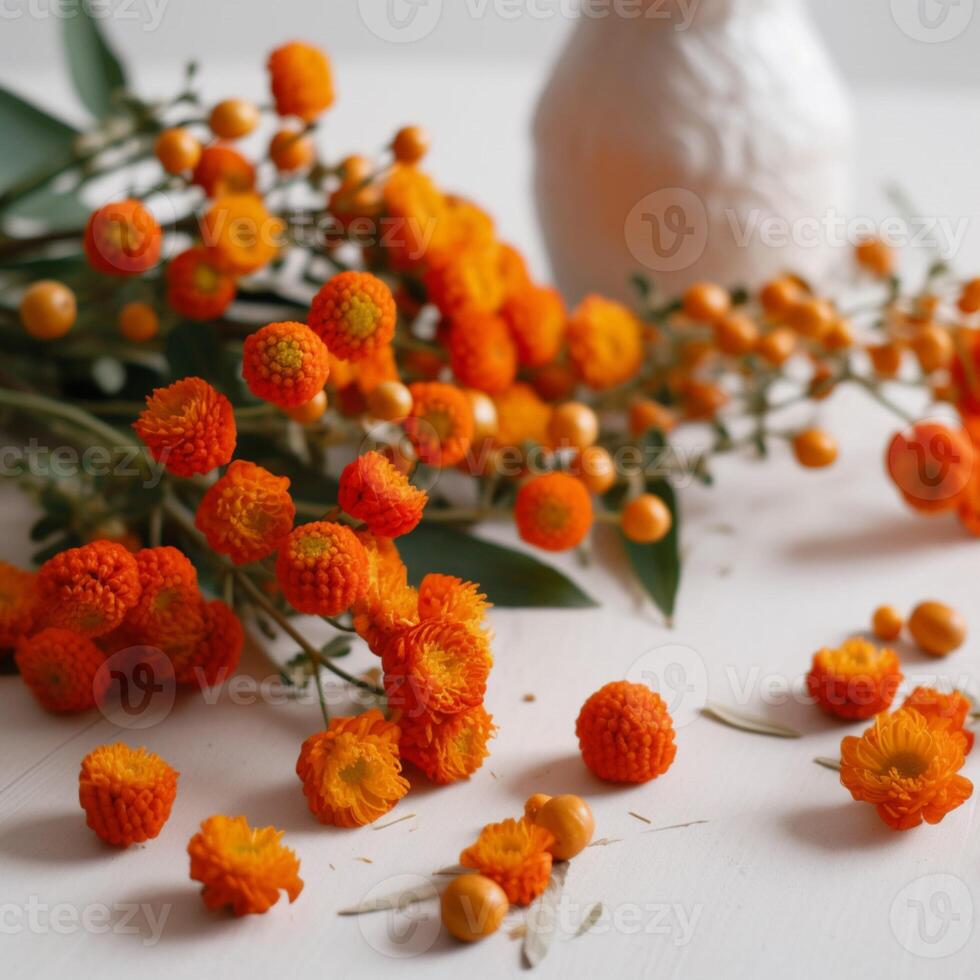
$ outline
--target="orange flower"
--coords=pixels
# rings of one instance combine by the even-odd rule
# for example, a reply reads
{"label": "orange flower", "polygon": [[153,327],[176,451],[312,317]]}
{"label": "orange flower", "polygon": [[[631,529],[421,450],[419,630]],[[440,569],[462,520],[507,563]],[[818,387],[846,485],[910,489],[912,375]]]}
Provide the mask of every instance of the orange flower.
{"label": "orange flower", "polygon": [[399,628],[418,622],[418,597],[416,591],[408,585],[407,570],[390,538],[376,537],[368,531],[361,530],[355,533],[364,546],[368,559],[368,584],[363,594],[353,605],[353,624],[357,632],[368,644],[372,652],[380,656],[392,633]]}
{"label": "orange flower", "polygon": [[236,293],[235,278],[220,269],[215,254],[202,247],[193,247],[178,254],[168,265],[166,271],[167,285],[167,302],[177,313],[195,320],[210,320],[221,316],[232,302]]}
{"label": "orange flower", "polygon": [[505,390],[513,383],[517,369],[517,352],[513,341],[505,323],[498,315],[470,311],[462,313],[453,321],[448,340],[452,371],[461,384],[491,394],[497,394]]}
{"label": "orange flower", "polygon": [[48,625],[74,630],[85,636],[94,637],[108,633],[121,624],[126,614],[139,600],[141,589],[137,564],[130,552],[122,545],[105,540],[96,540],[80,547],[65,550],[45,562],[37,575],[37,590],[39,606]]}
{"label": "orange flower", "polygon": [[499,267],[506,297],[512,296],[532,284],[525,260],[519,251],[509,244],[503,243],[499,247]]}
{"label": "orange flower", "polygon": [[339,482],[338,503],[345,512],[366,524],[371,533],[377,536],[392,538],[408,533],[420,522],[427,499],[426,493],[410,484],[406,476],[394,467],[391,462],[378,452],[371,451],[361,455],[344,469]]}
{"label": "orange flower", "polygon": [[554,841],[553,834],[522,817],[518,820],[510,819],[486,825],[475,843],[461,852],[460,863],[495,881],[503,889],[511,903],[522,906],[528,905],[543,892],[550,878],[552,856],[548,849]]}
{"label": "orange flower", "polygon": [[364,593],[368,583],[368,560],[364,547],[350,528],[331,522],[314,522],[297,527],[280,546],[276,567],[277,580],[287,601],[300,612],[316,615],[335,616],[347,610]]}
{"label": "orange flower", "polygon": [[[496,244],[494,220],[486,211],[471,201],[454,195],[445,197],[445,209],[434,229],[426,255],[427,262],[432,265],[443,265],[455,253],[472,248],[492,249],[500,253],[500,247]],[[498,274],[502,267],[498,258],[497,266]]]}
{"label": "orange flower", "polygon": [[527,367],[540,367],[553,361],[558,354],[563,338],[568,317],[564,302],[556,289],[529,284],[509,294],[501,309],[501,314],[508,326],[517,348],[520,364]]}
{"label": "orange flower", "polygon": [[398,748],[399,726],[386,721],[379,709],[372,709],[356,717],[340,717],[332,719],[327,729],[308,738],[303,744],[296,766],[310,810],[320,822],[341,827],[357,827],[373,822],[391,810],[408,791],[409,783],[402,775]]}
{"label": "orange flower", "polygon": [[966,743],[965,750],[967,754],[972,750],[976,734],[966,726],[973,707],[970,700],[957,690],[949,694],[927,687],[918,686],[909,694],[902,706],[916,711],[932,723],[945,727],[952,733],[962,734]]}
{"label": "orange flower", "polygon": [[334,91],[330,63],[325,54],[314,46],[299,42],[290,42],[276,49],[270,54],[267,65],[270,75],[270,82],[277,113],[281,116],[295,116],[309,123],[334,103]]}
{"label": "orange flower", "polygon": [[263,327],[244,340],[243,376],[253,394],[282,408],[289,408],[308,403],[325,385],[329,369],[327,349],[318,336],[304,324],[296,322],[276,322]]}
{"label": "orange flower", "polygon": [[143,748],[133,749],[122,743],[98,746],[82,760],[79,778],[79,801],[86,814],[87,824],[101,839],[114,846],[125,847],[157,837],[169,817],[176,794],[178,773],[159,756]]}
{"label": "orange flower", "polygon": [[230,906],[236,916],[265,912],[279,901],[280,890],[285,890],[292,904],[304,888],[299,873],[299,862],[294,852],[280,843],[283,833],[272,826],[252,829],[244,816],[234,817],[215,815],[202,822],[200,831],[192,837],[188,845],[191,878],[202,883],[202,900],[209,909],[215,910]]}
{"label": "orange flower", "polygon": [[230,557],[237,566],[259,560],[273,553],[292,529],[295,516],[295,508],[288,490],[290,483],[289,478],[276,476],[257,464],[242,460],[234,460],[223,475],[209,488],[202,499],[196,515],[196,527],[206,535],[209,546],[218,553]]}
{"label": "orange flower", "polygon": [[0,649],[14,646],[18,641],[32,629],[37,611],[36,578],[34,573],[20,569],[10,563],[0,560]]}
{"label": "orange flower", "polygon": [[398,269],[410,268],[418,265],[424,260],[449,212],[449,206],[445,198],[429,177],[413,166],[395,164],[385,183],[382,193],[386,227],[384,243],[393,266]]}
{"label": "orange flower", "polygon": [[427,716],[417,719],[405,718],[401,720],[402,734],[399,745],[402,758],[415,764],[434,783],[442,785],[466,778],[479,769],[488,755],[487,743],[495,731],[492,718],[481,704],[462,712],[434,720]]}
{"label": "orange flower", "polygon": [[577,546],[589,532],[593,518],[591,497],[582,482],[569,474],[560,472],[553,472],[534,477],[522,486],[518,492],[513,513],[522,539],[540,548],[551,551],[563,551]]}
{"label": "orange flower", "polygon": [[600,779],[616,782],[643,783],[660,776],[669,769],[676,755],[675,734],[667,706],[657,693],[643,685],[622,681],[609,683],[590,696],[583,706],[576,721],[576,732],[584,763]]}
{"label": "orange flower", "polygon": [[384,686],[387,694],[389,707],[401,709],[408,719],[419,719],[424,714],[444,715],[457,713],[482,703],[492,661],[486,638],[463,625],[448,619],[440,619],[403,627],[394,633],[383,651]]}
{"label": "orange flower", "polygon": [[323,285],[314,298],[308,319],[310,326],[327,346],[333,355],[344,360],[359,361],[389,343],[393,337],[397,318],[396,304],[388,286],[378,278],[366,272],[348,271],[336,275]]}
{"label": "orange flower", "polygon": [[567,327],[567,336],[570,355],[581,377],[589,387],[600,390],[616,386],[633,378],[639,369],[643,359],[643,343],[642,326],[633,313],[623,305],[594,294],[585,298],[572,314]]}
{"label": "orange flower", "polygon": [[878,647],[863,638],[854,637],[835,649],[824,648],[814,654],[812,667],[807,677],[807,684],[810,695],[829,713],[848,719],[866,719],[888,709],[903,678],[897,655],[892,649]]}
{"label": "orange flower", "polygon": [[218,197],[225,194],[239,194],[252,191],[255,184],[255,169],[252,163],[238,151],[230,147],[218,144],[204,148],[192,174],[191,182],[202,188],[208,197]]}
{"label": "orange flower", "polygon": [[955,430],[940,423],[924,421],[920,422],[895,435],[889,446],[886,462],[889,474],[908,505],[916,510],[932,513],[955,509],[959,504],[968,485],[974,468],[975,450],[967,433],[962,430]]}
{"label": "orange flower", "polygon": [[428,465],[446,467],[455,465],[464,459],[472,441],[474,426],[471,404],[464,392],[454,386],[438,382],[417,382],[409,386],[413,399],[412,415],[404,421],[404,428],[420,460]]}
{"label": "orange flower", "polygon": [[244,632],[238,617],[228,605],[219,599],[201,604],[203,623],[202,630],[186,657],[178,657],[174,665],[177,684],[202,688],[214,686],[228,679],[237,670],[244,642]]}
{"label": "orange flower", "polygon": [[203,621],[200,609],[197,572],[190,560],[176,548],[168,547],[140,549],[134,556],[137,566],[141,589],[140,599],[127,615],[126,626],[135,634],[152,643],[184,636],[201,630]]}
{"label": "orange flower", "polygon": [[103,205],[89,217],[84,231],[83,246],[87,261],[92,268],[104,274],[124,276],[141,274],[156,265],[159,259],[162,235],[160,226],[150,212],[137,200],[128,199]]}
{"label": "orange flower", "polygon": [[497,412],[498,424],[495,441],[498,446],[507,447],[518,447],[526,441],[544,445],[548,440],[548,431],[552,410],[538,395],[532,387],[522,382],[518,382],[502,393],[494,397],[494,402]]}
{"label": "orange flower", "polygon": [[478,242],[442,255],[428,267],[423,280],[430,300],[445,317],[457,318],[469,313],[494,313],[500,306],[504,297],[503,281],[500,272],[499,248],[495,242]]}
{"label": "orange flower", "polygon": [[425,576],[420,584],[418,596],[418,610],[420,619],[424,621],[444,618],[459,622],[476,632],[484,631],[484,618],[492,604],[487,601],[487,596],[480,592],[478,584],[447,575],[431,573]]}
{"label": "orange flower", "polygon": [[183,477],[206,473],[230,461],[236,444],[237,434],[233,409],[227,398],[204,380],[196,377],[186,377],[164,388],[155,389],[147,399],[147,406],[132,426],[154,458],[173,474]]}
{"label": "orange flower", "polygon": [[94,707],[101,692],[97,688],[98,671],[105,658],[101,652],[90,639],[71,630],[51,627],[45,629],[31,637],[22,639],[16,648],[15,661],[22,678],[40,704],[49,711],[60,713],[78,712]]}
{"label": "orange flower", "polygon": [[285,226],[281,219],[269,214],[260,196],[250,193],[226,193],[216,199],[201,221],[201,231],[204,245],[213,250],[219,265],[234,275],[248,275],[267,265],[278,253],[283,240]]}
{"label": "orange flower", "polygon": [[862,737],[847,736],[841,742],[841,782],[856,800],[874,804],[880,817],[894,830],[906,830],[926,822],[935,824],[970,797],[973,787],[969,780],[957,774],[965,759],[965,740],[958,734],[931,723],[929,719],[914,709],[902,709],[890,715],[881,713]]}

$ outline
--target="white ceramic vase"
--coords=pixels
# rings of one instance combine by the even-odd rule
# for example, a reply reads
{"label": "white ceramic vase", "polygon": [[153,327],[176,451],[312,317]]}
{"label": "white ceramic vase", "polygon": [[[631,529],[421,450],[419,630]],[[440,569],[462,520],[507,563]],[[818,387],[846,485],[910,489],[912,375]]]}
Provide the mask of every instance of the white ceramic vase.
{"label": "white ceramic vase", "polygon": [[842,261],[840,221],[850,214],[853,161],[853,121],[848,95],[800,0],[643,0],[645,7],[609,0],[604,4],[587,6],[540,99],[535,122],[536,161],[535,188],[539,214],[556,281],[570,301],[594,290],[624,299],[634,298],[629,282],[632,273],[645,273],[668,295],[675,295],[697,278],[750,287],[789,268],[819,283]]}

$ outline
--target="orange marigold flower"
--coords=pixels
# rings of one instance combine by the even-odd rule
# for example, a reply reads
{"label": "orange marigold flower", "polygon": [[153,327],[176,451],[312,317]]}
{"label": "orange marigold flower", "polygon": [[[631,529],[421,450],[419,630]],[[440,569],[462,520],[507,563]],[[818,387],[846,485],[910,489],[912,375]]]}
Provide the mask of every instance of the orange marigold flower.
{"label": "orange marigold flower", "polygon": [[639,369],[643,359],[643,336],[641,323],[629,309],[618,303],[593,294],[585,298],[572,314],[567,326],[567,338],[570,355],[581,377],[589,387],[600,390],[616,386],[633,378]]}
{"label": "orange marigold flower", "polygon": [[[475,247],[492,248],[499,252],[500,247],[496,243],[494,220],[490,214],[473,202],[457,196],[450,195],[445,198],[446,209],[434,229],[426,255],[427,262],[434,265],[444,264],[455,252]],[[502,264],[498,260],[498,273]]]}
{"label": "orange marigold flower", "polygon": [[542,400],[531,386],[519,381],[502,393],[494,397],[494,402],[497,412],[498,424],[495,441],[498,446],[507,447],[518,447],[525,442],[533,442],[539,444],[546,444],[548,440],[548,429],[553,409]]}
{"label": "orange marigold flower", "polygon": [[270,82],[277,113],[281,116],[295,116],[307,122],[311,122],[334,103],[334,90],[330,63],[326,55],[319,49],[311,45],[299,42],[290,42],[276,49],[270,54],[267,65],[270,75]]}
{"label": "orange marigold flower", "polygon": [[237,435],[233,408],[226,397],[201,378],[187,377],[163,388],[155,389],[147,399],[147,406],[132,427],[148,448],[154,459],[175,475],[183,477],[206,473],[229,462],[234,451]]}
{"label": "orange marigold flower", "polygon": [[273,553],[292,529],[295,516],[295,507],[288,491],[290,480],[273,474],[259,465],[243,460],[234,460],[221,477],[208,490],[200,502],[195,521],[197,528],[205,534],[209,545],[214,551],[227,556],[238,566],[262,559]]}
{"label": "orange marigold flower", "polygon": [[497,394],[507,389],[514,381],[517,370],[517,351],[506,324],[500,317],[493,314],[469,311],[462,313],[453,321],[448,340],[451,368],[461,384],[491,394]]}
{"label": "orange marigold flower", "polygon": [[311,327],[336,357],[352,361],[359,361],[390,342],[394,334],[397,317],[396,305],[390,288],[378,278],[367,272],[347,271],[336,275],[323,285],[314,298],[308,320]]}
{"label": "orange marigold flower", "polygon": [[863,638],[857,637],[848,640],[837,649],[824,648],[814,654],[812,667],[806,678],[809,694],[829,713],[848,719],[866,719],[888,709],[903,678],[897,654],[889,648],[879,648]]}
{"label": "orange marigold flower", "polygon": [[175,676],[178,684],[203,688],[214,686],[230,677],[238,667],[244,642],[244,630],[236,614],[227,604],[219,599],[201,604],[203,623],[202,631],[186,656],[180,657],[175,662]]}
{"label": "orange marigold flower", "polygon": [[973,789],[972,782],[957,773],[965,760],[965,740],[958,734],[931,723],[929,719],[914,709],[902,709],[892,714],[880,714],[862,737],[847,736],[841,742],[841,782],[856,800],[874,804],[880,817],[894,830],[906,830],[926,822],[935,824],[970,797]]}
{"label": "orange marigold flower", "polygon": [[260,196],[250,193],[226,193],[216,199],[201,221],[201,231],[204,245],[212,250],[221,268],[235,275],[247,275],[260,269],[276,257],[283,242],[284,224],[281,219],[270,214]]}
{"label": "orange marigold flower", "polygon": [[377,537],[364,529],[355,533],[364,546],[368,561],[368,584],[363,594],[352,607],[354,628],[374,653],[380,656],[391,635],[399,628],[418,622],[418,594],[408,583],[407,570],[391,538]]}
{"label": "orange marigold flower", "polygon": [[409,386],[413,401],[411,416],[404,421],[404,428],[420,460],[429,465],[443,467],[453,466],[463,460],[472,442],[474,423],[471,405],[465,393],[455,386],[438,382],[417,382]]}
{"label": "orange marigold flower", "polygon": [[492,660],[486,638],[460,623],[447,619],[423,621],[416,625],[403,627],[392,635],[382,654],[385,687],[389,707],[401,709],[408,719],[419,719],[424,714],[448,715],[482,704]]}
{"label": "orange marigold flower", "polygon": [[524,289],[532,283],[524,257],[514,246],[502,242],[499,247],[499,268],[504,287],[505,296],[509,297]]}
{"label": "orange marigold flower", "polygon": [[142,748],[134,749],[122,743],[98,746],[82,760],[79,778],[79,801],[86,814],[87,824],[101,839],[114,846],[125,847],[157,837],[169,817],[176,794],[178,773],[159,756]]}
{"label": "orange marigold flower", "polygon": [[549,551],[563,551],[577,546],[589,532],[593,518],[591,496],[581,481],[567,473],[555,472],[536,476],[520,487],[515,503],[514,515],[519,533],[523,540]]}
{"label": "orange marigold flower", "polygon": [[549,848],[555,840],[549,831],[534,824],[525,818],[517,820],[509,819],[485,826],[474,844],[462,851],[459,860],[464,867],[471,868],[499,884],[512,904],[527,906],[544,891],[550,877],[552,858]]}
{"label": "orange marigold flower", "polygon": [[418,612],[421,620],[450,619],[461,623],[475,631],[483,630],[485,616],[491,605],[476,583],[465,581],[456,577],[431,572],[425,576],[420,584],[418,596]]}
{"label": "orange marigold flower", "polygon": [[460,317],[467,313],[494,313],[500,306],[504,297],[503,281],[500,272],[499,246],[494,242],[485,243],[479,242],[439,256],[438,260],[430,264],[423,278],[429,300],[446,316],[452,318]]}
{"label": "orange marigold flower", "polygon": [[350,528],[331,522],[313,522],[298,527],[285,539],[280,547],[276,565],[277,580],[287,601],[299,612],[316,615],[334,616],[346,611],[364,592],[368,584],[368,560],[364,547]]}
{"label": "orange marigold flower", "polygon": [[51,627],[19,642],[15,654],[15,661],[22,678],[40,704],[49,711],[63,713],[82,711],[94,707],[101,692],[97,689],[99,669],[105,658],[92,640],[72,630]]}
{"label": "orange marigold flower", "polygon": [[430,178],[414,166],[396,164],[387,179],[382,192],[386,229],[384,245],[393,266],[399,269],[410,268],[420,264],[439,236],[449,211],[449,204]]}
{"label": "orange marigold flower", "polygon": [[521,289],[510,292],[500,311],[514,340],[521,365],[529,367],[540,367],[553,361],[557,355],[563,340],[568,317],[564,302],[558,290],[529,283]]}
{"label": "orange marigold flower", "polygon": [[916,711],[932,722],[947,728],[950,732],[962,734],[966,742],[965,753],[972,751],[976,734],[967,726],[972,708],[972,702],[958,690],[948,694],[928,687],[918,686],[908,696],[902,706]]}
{"label": "orange marigold flower", "polygon": [[138,567],[133,555],[122,545],[105,540],[96,540],[80,547],[65,550],[46,561],[39,571],[36,582],[39,606],[48,625],[74,630],[86,636],[94,637],[108,633],[121,624],[127,612],[137,604],[141,590]]}
{"label": "orange marigold flower", "polygon": [[419,719],[403,718],[400,750],[402,758],[415,764],[432,782],[442,785],[466,778],[479,769],[489,754],[487,744],[495,731],[492,718],[481,704],[462,712],[436,719],[426,715]]}
{"label": "orange marigold flower", "polygon": [[299,861],[294,852],[281,843],[283,832],[272,827],[250,828],[244,816],[233,817],[216,814],[202,822],[200,831],[192,837],[188,845],[191,878],[202,883],[202,900],[209,909],[215,910],[230,906],[236,916],[265,912],[279,901],[280,890],[284,890],[292,904],[302,891],[303,882],[299,875]]}
{"label": "orange marigold flower", "polygon": [[576,733],[584,762],[591,771],[601,779],[617,782],[642,783],[654,779],[668,770],[676,755],[675,734],[671,718],[666,705],[659,695],[644,685],[622,681],[609,683],[590,696],[583,706],[576,722]]}
{"label": "orange marigold flower", "polygon": [[192,174],[191,182],[204,190],[208,197],[218,197],[225,194],[239,194],[253,191],[256,175],[254,165],[236,149],[218,144],[204,148]]}
{"label": "orange marigold flower", "polygon": [[320,339],[307,325],[297,322],[275,322],[267,325],[244,339],[243,376],[253,394],[282,408],[291,408],[309,402],[325,385],[329,370],[328,351]]}
{"label": "orange marigold flower", "polygon": [[412,485],[404,474],[394,467],[388,459],[378,452],[370,451],[363,454],[346,466],[341,475],[337,502],[346,513],[364,522],[373,535],[391,538],[406,534],[415,528],[420,521],[427,501],[426,493]]}
{"label": "orange marigold flower", "polygon": [[140,201],[128,199],[103,205],[89,217],[84,231],[83,246],[87,261],[92,268],[104,274],[122,276],[141,274],[156,265],[160,255],[162,232],[156,220]]}
{"label": "orange marigold flower", "polygon": [[5,561],[0,560],[0,649],[13,646],[33,628],[37,610],[36,575],[32,572],[20,569]]}
{"label": "orange marigold flower", "polygon": [[189,559],[176,548],[167,546],[139,550],[134,556],[137,566],[141,590],[140,599],[127,615],[126,624],[133,634],[142,636],[146,642],[154,643],[164,639],[182,637],[201,629],[203,622],[199,607],[199,593],[196,569]]}
{"label": "orange marigold flower", "polygon": [[409,790],[408,781],[402,776],[398,745],[400,731],[398,725],[387,721],[377,708],[355,717],[340,717],[332,719],[327,729],[311,736],[303,743],[296,766],[310,810],[320,822],[341,827],[357,827],[373,822],[391,810]]}
{"label": "orange marigold flower", "polygon": [[210,320],[221,316],[232,302],[236,293],[235,278],[220,268],[214,253],[202,247],[193,247],[178,254],[168,265],[166,270],[167,286],[167,302],[177,313],[195,320]]}

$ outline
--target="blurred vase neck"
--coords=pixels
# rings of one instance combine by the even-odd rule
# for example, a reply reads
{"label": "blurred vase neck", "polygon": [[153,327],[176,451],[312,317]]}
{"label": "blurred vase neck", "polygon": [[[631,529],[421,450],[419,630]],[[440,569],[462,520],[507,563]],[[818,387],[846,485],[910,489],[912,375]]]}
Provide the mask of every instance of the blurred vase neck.
{"label": "blurred vase neck", "polygon": [[630,28],[637,30],[667,30],[681,32],[693,27],[704,27],[731,19],[746,18],[770,12],[802,7],[802,0],[580,0],[581,20],[587,22],[593,21],[614,31]]}

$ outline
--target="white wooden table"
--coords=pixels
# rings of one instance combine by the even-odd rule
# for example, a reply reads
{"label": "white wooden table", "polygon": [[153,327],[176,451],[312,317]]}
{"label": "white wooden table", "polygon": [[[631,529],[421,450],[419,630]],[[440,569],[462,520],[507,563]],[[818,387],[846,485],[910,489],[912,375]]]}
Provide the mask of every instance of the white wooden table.
{"label": "white wooden table", "polygon": [[[96,714],[59,720],[39,710],[16,678],[0,678],[0,962],[6,977],[211,978],[510,975],[520,972],[520,944],[502,931],[477,947],[461,948],[438,932],[435,908],[422,908],[417,920],[337,917],[336,911],[369,895],[387,894],[452,863],[486,821],[518,814],[530,792],[579,792],[593,804],[599,837],[618,840],[577,857],[568,876],[562,934],[539,972],[543,976],[756,977],[957,977],[975,974],[979,951],[980,859],[974,798],[937,826],[894,835],[811,759],[835,754],[844,728],[778,690],[798,683],[814,649],[865,627],[874,605],[939,597],[961,609],[980,632],[975,599],[980,546],[949,520],[919,520],[904,510],[883,473],[882,456],[893,419],[857,396],[842,394],[820,408],[821,421],[841,434],[842,458],[830,472],[805,473],[781,454],[764,464],[730,459],[717,467],[717,486],[684,491],[685,577],[674,631],[666,630],[630,587],[613,539],[599,536],[592,568],[580,569],[569,556],[555,561],[603,603],[589,611],[494,611],[496,659],[487,701],[500,727],[489,762],[468,782],[443,789],[417,787],[391,814],[413,818],[384,829],[339,830],[321,827],[309,816],[293,769],[301,740],[319,727],[316,703],[274,705],[225,690],[216,703],[182,696],[165,722],[141,732],[122,732]],[[445,182],[493,208],[507,237],[527,246],[542,269],[529,196],[526,130],[539,69],[452,66],[403,72],[395,82],[381,65],[345,65],[339,60],[340,100],[324,135],[338,149],[377,145],[403,121],[426,122],[437,136],[431,166]],[[975,107],[962,94],[866,93],[861,95],[863,194],[872,217],[885,214],[881,181],[898,178],[932,214],[975,216],[980,208]],[[658,670],[675,659],[688,666],[680,692],[677,760],[667,775],[645,786],[625,789],[601,784],[588,774],[578,756],[573,721],[586,696],[607,681]],[[305,891],[292,907],[282,902],[265,916],[234,920],[206,912],[187,873],[186,843],[202,819],[215,812],[247,815],[252,824],[277,824],[301,857]],[[177,804],[159,839],[123,852],[106,849],[86,828],[77,801],[78,762],[91,747],[120,737],[160,753],[181,771]],[[785,722],[806,733],[798,742],[741,734],[695,716],[695,708],[707,696]],[[26,509],[10,485],[0,488],[2,556],[17,561],[29,555]],[[237,66],[207,77],[212,94],[258,94],[259,72]],[[942,667],[970,679],[980,667],[976,638]],[[907,676],[928,679],[937,665],[902,647]],[[570,936],[596,901],[607,911],[589,935]],[[271,670],[253,653],[242,671],[259,682]],[[977,228],[971,227],[965,256],[980,260]],[[359,649],[348,662],[367,668],[372,656]],[[510,528],[487,532],[512,544]],[[651,831],[692,821],[708,821],[682,829]],[[980,777],[976,758],[965,774]]]}

